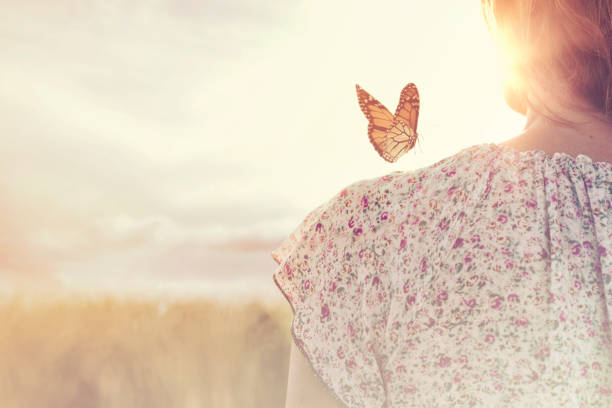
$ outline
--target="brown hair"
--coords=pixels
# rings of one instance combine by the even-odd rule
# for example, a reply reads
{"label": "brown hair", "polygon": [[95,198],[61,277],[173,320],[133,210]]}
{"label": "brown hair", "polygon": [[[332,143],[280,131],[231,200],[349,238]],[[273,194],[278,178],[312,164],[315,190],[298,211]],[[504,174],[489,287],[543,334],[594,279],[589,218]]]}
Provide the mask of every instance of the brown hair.
{"label": "brown hair", "polygon": [[510,53],[512,68],[518,77],[519,83],[514,90],[517,97],[514,102],[508,101],[512,108],[525,114],[527,105],[534,106],[525,96],[528,88],[533,87],[533,80],[544,87],[551,83],[562,87],[564,96],[571,95],[571,100],[566,97],[565,103],[574,108],[581,107],[600,115],[608,121],[612,121],[612,0],[481,0],[481,9],[490,30],[501,43],[506,52]]}

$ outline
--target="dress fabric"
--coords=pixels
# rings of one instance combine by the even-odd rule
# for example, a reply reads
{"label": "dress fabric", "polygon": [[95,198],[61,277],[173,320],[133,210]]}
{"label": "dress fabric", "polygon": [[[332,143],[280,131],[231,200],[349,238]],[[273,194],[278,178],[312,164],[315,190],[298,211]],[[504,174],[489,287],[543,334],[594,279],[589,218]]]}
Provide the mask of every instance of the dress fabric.
{"label": "dress fabric", "polygon": [[342,406],[351,408],[542,407],[612,407],[612,337],[610,321],[612,307],[612,163],[596,162],[584,155],[573,157],[559,151],[551,156],[540,150],[520,152],[510,147],[485,143],[471,146],[428,166],[413,171],[395,171],[381,177],[355,181],[310,212],[290,235],[270,254],[278,264],[272,278],[293,309],[291,335],[317,376]]}

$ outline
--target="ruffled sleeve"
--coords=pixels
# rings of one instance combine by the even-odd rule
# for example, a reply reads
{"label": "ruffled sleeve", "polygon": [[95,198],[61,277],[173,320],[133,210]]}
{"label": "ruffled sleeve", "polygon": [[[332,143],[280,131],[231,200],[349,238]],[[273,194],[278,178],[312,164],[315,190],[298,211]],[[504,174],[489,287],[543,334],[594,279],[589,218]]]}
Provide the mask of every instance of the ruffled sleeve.
{"label": "ruffled sleeve", "polygon": [[355,245],[356,240],[363,240],[368,233],[368,223],[364,215],[355,210],[362,205],[360,194],[361,182],[356,182],[343,189],[326,202],[313,209],[280,245],[270,253],[279,266],[273,275],[274,281],[293,309],[291,333],[295,343],[310,363],[317,376],[337,399],[350,408],[379,408],[385,405],[385,391],[373,344],[370,340],[371,331],[366,318],[372,280],[377,278],[365,273],[357,264],[359,245]]}

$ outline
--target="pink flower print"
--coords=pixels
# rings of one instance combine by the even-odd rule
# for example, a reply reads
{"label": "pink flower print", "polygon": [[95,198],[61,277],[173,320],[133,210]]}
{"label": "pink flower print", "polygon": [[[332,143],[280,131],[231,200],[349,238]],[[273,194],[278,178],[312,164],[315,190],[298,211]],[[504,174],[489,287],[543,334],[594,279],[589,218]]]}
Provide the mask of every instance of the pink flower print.
{"label": "pink flower print", "polygon": [[317,223],[315,230],[316,232],[320,232],[322,228],[322,223],[318,222],[320,223]]}
{"label": "pink flower print", "polygon": [[592,186],[592,182],[590,178],[586,178],[585,181],[585,185],[587,188],[591,188]]}
{"label": "pink flower print", "polygon": [[530,199],[526,201],[525,204],[527,207],[534,208],[536,207],[537,203],[534,199]]}
{"label": "pink flower print", "polygon": [[292,275],[292,270],[291,266],[287,263],[285,265],[285,272],[287,276],[291,277]]}
{"label": "pink flower print", "polygon": [[304,291],[308,291],[311,287],[311,283],[310,280],[306,280],[305,282],[304,280],[303,287]]}
{"label": "pink flower print", "polygon": [[378,285],[380,282],[380,280],[378,276],[375,276],[372,281],[372,286]]}
{"label": "pink flower print", "polygon": [[380,219],[383,221],[387,220],[388,216],[388,212],[386,211],[385,211],[381,214]]}
{"label": "pink flower print", "polygon": [[514,302],[518,303],[519,301],[518,295],[514,293],[512,293],[507,296],[507,300],[510,302]]}
{"label": "pink flower print", "polygon": [[329,288],[329,292],[333,292],[337,289],[337,285],[335,281],[332,281]]}
{"label": "pink flower print", "polygon": [[452,248],[453,249],[455,249],[461,247],[463,243],[463,239],[461,238],[457,238]]}
{"label": "pink flower print", "polygon": [[563,322],[567,321],[566,320],[565,314],[564,311],[561,311],[560,315],[559,316],[559,320]]}
{"label": "pink flower print", "polygon": [[506,267],[506,269],[512,269],[514,265],[513,266],[513,262],[509,261],[507,261],[505,265]]}
{"label": "pink flower print", "polygon": [[493,344],[495,341],[495,336],[491,334],[487,334],[485,338],[485,342],[490,343],[488,344]]}
{"label": "pink flower print", "polygon": [[329,305],[325,304],[321,307],[321,321],[325,320],[323,319],[328,319],[330,315],[330,311],[328,306]]}
{"label": "pink flower print", "polygon": [[346,188],[342,190],[340,194],[341,199],[342,198],[346,196],[347,194],[347,190]]}
{"label": "pink flower print", "polygon": [[398,373],[405,373],[406,371],[406,367],[404,365],[401,365],[397,366],[395,371]]}
{"label": "pink flower print", "polygon": [[453,378],[453,382],[457,383],[461,381],[461,378],[459,374],[457,372]]}
{"label": "pink flower print", "polygon": [[447,173],[446,176],[448,177],[452,177],[455,173],[456,175],[456,169],[453,169],[453,170]]}
{"label": "pink flower print", "polygon": [[503,214],[500,214],[497,219],[498,222],[504,224],[507,222],[507,216]]}
{"label": "pink flower print", "polygon": [[480,238],[479,234],[474,234],[470,239],[471,242],[473,243],[480,242]]}
{"label": "pink flower print", "polygon": [[400,243],[400,248],[403,249],[405,248],[407,243],[406,239],[402,239]]}
{"label": "pink flower print", "polygon": [[586,365],[585,364],[582,368],[581,376],[586,377],[588,373],[588,366]]}
{"label": "pink flower print", "polygon": [[362,259],[364,255],[364,249],[361,249],[358,254],[359,258]]}
{"label": "pink flower print", "polygon": [[485,196],[487,196],[491,189],[491,185],[489,184],[487,184],[487,185],[483,193],[484,193]]}
{"label": "pink flower print", "polygon": [[473,298],[466,302],[464,298],[463,300],[464,304],[469,307],[472,308],[476,305],[476,301],[475,298]]}
{"label": "pink flower print", "polygon": [[608,395],[612,394],[612,389],[609,387],[600,387],[599,392],[603,395]]}
{"label": "pink flower print", "polygon": [[548,346],[545,346],[540,349],[537,354],[537,358],[544,360],[545,359],[550,355],[550,350]]}
{"label": "pink flower print", "polygon": [[593,370],[600,370],[601,368],[601,366],[599,362],[593,362],[591,366]]}
{"label": "pink flower print", "polygon": [[559,202],[559,198],[558,200],[556,193],[553,193],[551,196],[551,201],[556,203]]}
{"label": "pink flower print", "polygon": [[524,187],[526,185],[526,181],[524,180],[519,180],[519,184],[518,182],[519,187]]}
{"label": "pink flower print", "polygon": [[574,287],[579,290],[582,288],[582,285],[580,281],[579,280],[575,280],[574,283]]}
{"label": "pink flower print", "polygon": [[354,228],[353,227],[355,223],[354,219],[353,218],[352,216],[348,223],[348,227],[350,228]]}
{"label": "pink flower print", "polygon": [[347,327],[349,334],[349,335],[351,338],[355,336],[355,332],[352,323],[349,323]]}
{"label": "pink flower print", "polygon": [[339,359],[344,359],[345,355],[345,354],[340,346],[337,351],[337,355]]}
{"label": "pink flower print", "polygon": [[444,291],[441,291],[437,296],[437,300],[439,301],[443,301],[447,300],[448,296],[447,297],[447,293],[444,289]]}
{"label": "pink flower print", "polygon": [[580,244],[577,243],[572,246],[571,251],[573,255],[579,255],[580,253]]}
{"label": "pink flower print", "polygon": [[513,188],[513,185],[511,184],[506,184],[504,187],[504,191],[505,193],[509,193],[512,192]]}
{"label": "pink flower print", "polygon": [[365,208],[368,207],[368,198],[365,196],[363,196],[361,201],[361,205]]}
{"label": "pink flower print", "polygon": [[417,388],[413,385],[406,385],[408,386],[404,386],[403,389],[404,394],[412,394],[416,392]]}
{"label": "pink flower print", "polygon": [[602,246],[598,246],[598,251],[600,256],[606,256],[607,254],[606,248]]}
{"label": "pink flower print", "polygon": [[471,254],[469,254],[465,256],[464,259],[464,263],[468,263],[472,261]]}
{"label": "pink flower print", "polygon": [[403,286],[403,292],[406,293],[408,292],[410,288],[409,281],[406,281]]}
{"label": "pink flower print", "polygon": [[451,361],[451,360],[449,357],[445,356],[441,356],[439,362],[439,366],[442,367],[446,367],[450,365]]}
{"label": "pink flower print", "polygon": [[425,258],[423,258],[420,263],[420,268],[421,272],[425,272],[427,267],[427,259]]}
{"label": "pink flower print", "polygon": [[356,364],[355,360],[352,357],[351,359],[346,361],[346,367],[350,370],[351,370],[355,369],[357,365]]}
{"label": "pink flower print", "polygon": [[585,248],[589,249],[593,249],[593,246],[591,242],[589,241],[583,241],[583,243],[582,243]]}
{"label": "pink flower print", "polygon": [[359,227],[354,229],[353,232],[355,236],[356,236],[360,235],[363,231],[361,226]]}
{"label": "pink flower print", "polygon": [[515,319],[515,325],[520,327],[522,326],[526,326],[528,324],[528,320],[527,320],[523,318],[519,318]]}
{"label": "pink flower print", "polygon": [[587,331],[587,335],[588,333],[589,337],[594,337],[595,335],[595,330],[592,328],[588,328]]}
{"label": "pink flower print", "polygon": [[412,305],[415,301],[416,300],[415,295],[412,295],[407,298],[407,303],[408,305]]}
{"label": "pink flower print", "polygon": [[438,227],[441,231],[442,231],[447,229],[449,224],[448,220],[445,218],[439,222]]}
{"label": "pink flower print", "polygon": [[501,306],[503,299],[503,298],[498,296],[493,299],[491,303],[491,308],[495,309],[499,309]]}
{"label": "pink flower print", "polygon": [[468,362],[468,356],[464,354],[462,354],[459,358],[459,362],[463,364],[467,364]]}

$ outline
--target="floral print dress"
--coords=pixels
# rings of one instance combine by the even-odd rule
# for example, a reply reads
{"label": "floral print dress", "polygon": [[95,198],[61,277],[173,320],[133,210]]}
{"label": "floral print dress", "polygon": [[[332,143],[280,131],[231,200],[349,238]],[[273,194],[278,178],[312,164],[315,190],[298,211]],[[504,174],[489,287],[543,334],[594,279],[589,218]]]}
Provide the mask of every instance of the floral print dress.
{"label": "floral print dress", "polygon": [[295,344],[309,361],[314,372],[341,405],[351,408],[434,407],[612,407],[612,223],[612,164],[559,152],[551,156],[540,150],[520,152],[508,146],[485,143],[466,148],[427,167],[411,171],[396,171],[384,176],[353,182],[311,212],[271,255],[279,265],[272,278],[293,309],[291,331]]}

